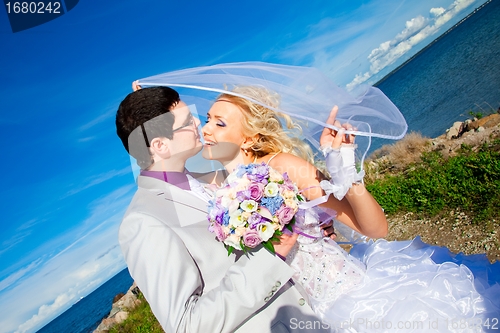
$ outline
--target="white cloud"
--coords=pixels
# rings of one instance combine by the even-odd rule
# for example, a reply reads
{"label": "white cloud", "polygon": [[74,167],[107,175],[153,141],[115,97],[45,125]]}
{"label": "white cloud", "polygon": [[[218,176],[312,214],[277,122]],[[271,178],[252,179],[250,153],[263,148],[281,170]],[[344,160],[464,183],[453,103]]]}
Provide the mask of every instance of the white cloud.
{"label": "white cloud", "polygon": [[106,108],[105,108],[104,112],[101,112],[101,114],[95,118],[89,121],[85,124],[80,126],[78,130],[81,131],[85,131],[101,123],[106,121],[111,118],[115,117],[117,109],[117,105],[119,105],[120,101],[115,101],[115,102]]}
{"label": "white cloud", "polygon": [[438,8],[431,8],[430,13],[435,16],[439,16],[443,14],[446,10],[444,8],[440,7]]}
{"label": "white cloud", "polygon": [[428,19],[424,18],[424,17],[420,15],[406,22],[406,28],[400,33],[395,37],[394,42],[398,43],[396,42],[402,41],[408,39],[414,35],[416,33],[425,27],[428,23]]}
{"label": "white cloud", "polygon": [[2,242],[2,248],[0,251],[0,255],[8,251],[16,245],[20,243],[27,237],[31,235],[31,231],[29,230],[21,230],[21,231]]}
{"label": "white cloud", "polygon": [[97,199],[91,204],[89,217],[82,221],[77,229],[73,229],[35,251],[44,254],[50,253],[49,248],[61,248],[61,244],[66,244],[64,248],[48,259],[43,258],[33,262],[11,274],[0,282],[0,312],[5,319],[0,327],[0,332],[34,332],[75,303],[80,297],[85,296],[125,267],[117,237],[119,223],[130,200],[130,196],[136,185],[127,185]]}
{"label": "white cloud", "polygon": [[128,166],[119,170],[110,170],[97,175],[92,175],[82,180],[79,185],[72,185],[72,190],[68,191],[64,196],[65,197],[70,196],[83,191],[96,185],[98,185],[104,182],[119,176],[125,175],[131,172],[131,168]]}
{"label": "white cloud", "polygon": [[[284,50],[274,49],[263,55],[265,59],[275,56],[291,64],[306,65],[318,68],[328,75],[338,84],[353,88],[358,84],[365,82],[372,83],[376,79],[387,73],[404,56],[415,52],[415,46],[443,29],[444,24],[448,26],[453,20],[458,21],[457,17],[461,11],[479,0],[445,0],[432,2],[427,8],[425,3],[417,4],[413,3],[403,6],[403,2],[384,2],[374,0],[349,12],[343,12],[324,18],[316,24],[306,27],[307,37],[294,43]],[[398,31],[395,24],[404,24],[404,28]],[[406,16],[411,18],[401,22],[399,18]],[[448,6],[442,4],[448,2]]]}
{"label": "white cloud", "polygon": [[1,291],[12,285],[17,281],[24,277],[27,274],[31,272],[37,267],[38,267],[41,262],[40,258],[32,262],[25,267],[22,268],[10,275],[0,281],[0,291]]}
{"label": "white cloud", "polygon": [[382,43],[376,48],[372,50],[367,58],[370,64],[369,71],[356,74],[354,79],[347,85],[347,89],[352,89],[357,85],[365,82],[386,68],[393,64],[404,55],[408,53],[413,47],[421,42],[428,37],[436,33],[443,25],[451,20],[462,10],[472,4],[476,0],[456,0],[447,9],[441,8],[431,8],[430,11],[432,18],[428,19],[419,15],[407,21],[403,30],[392,39]]}
{"label": "white cloud", "polygon": [[41,327],[47,317],[51,317],[56,316],[65,305],[75,298],[75,294],[73,289],[67,293],[57,296],[56,300],[51,304],[47,305],[45,304],[40,307],[37,314],[33,315],[30,319],[19,326],[15,333],[22,333],[27,332],[31,329],[35,327]]}
{"label": "white cloud", "polygon": [[17,332],[32,332],[38,329],[67,309],[78,300],[89,293],[125,267],[120,249],[117,245],[117,221],[108,225],[104,225],[66,249],[46,263],[39,270],[12,289],[2,292],[0,309],[7,319],[0,332],[11,332],[17,328]]}
{"label": "white cloud", "polygon": [[[314,25],[310,27],[309,37],[293,45],[281,53],[280,56],[287,59],[292,59],[295,61],[299,61],[311,57],[315,57],[318,53],[329,49],[343,42],[351,40],[357,35],[368,29],[373,28],[378,22],[375,16],[370,18],[370,19],[359,22],[348,22],[342,24],[330,18],[326,18]],[[339,50],[335,49],[330,51],[338,52]]]}
{"label": "white cloud", "polygon": [[91,137],[86,137],[78,139],[78,142],[81,143],[89,142],[94,140],[97,139],[97,136],[89,136]]}

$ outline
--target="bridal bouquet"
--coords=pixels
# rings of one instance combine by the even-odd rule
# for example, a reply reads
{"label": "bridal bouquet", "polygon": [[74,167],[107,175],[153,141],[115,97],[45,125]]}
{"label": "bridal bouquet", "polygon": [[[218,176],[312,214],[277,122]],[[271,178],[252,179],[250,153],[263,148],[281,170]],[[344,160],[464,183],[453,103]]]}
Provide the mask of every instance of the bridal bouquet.
{"label": "bridal bouquet", "polygon": [[299,203],[304,200],[297,187],[289,178],[286,173],[282,174],[263,163],[259,164],[240,165],[227,178],[226,185],[218,189],[215,193],[214,199],[210,200],[207,217],[210,223],[209,231],[215,234],[218,240],[224,243],[228,251],[229,256],[235,249],[245,251],[261,244],[274,254],[273,241],[277,241],[284,227],[291,229],[295,219],[295,214],[298,210]]}

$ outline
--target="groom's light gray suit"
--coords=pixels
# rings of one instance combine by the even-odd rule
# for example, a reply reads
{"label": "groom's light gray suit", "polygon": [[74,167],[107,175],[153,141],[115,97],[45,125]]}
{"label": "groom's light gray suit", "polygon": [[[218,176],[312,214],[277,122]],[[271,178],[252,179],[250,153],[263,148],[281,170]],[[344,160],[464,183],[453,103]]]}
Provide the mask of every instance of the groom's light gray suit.
{"label": "groom's light gray suit", "polygon": [[166,332],[205,332],[303,332],[312,330],[304,329],[308,321],[319,321],[295,285],[290,280],[294,272],[286,263],[262,248],[246,256],[227,255],[227,251],[207,229],[207,203],[194,194],[154,178],[138,176],[138,189],[125,215],[119,231],[119,239],[130,273],[150,304],[155,315]]}

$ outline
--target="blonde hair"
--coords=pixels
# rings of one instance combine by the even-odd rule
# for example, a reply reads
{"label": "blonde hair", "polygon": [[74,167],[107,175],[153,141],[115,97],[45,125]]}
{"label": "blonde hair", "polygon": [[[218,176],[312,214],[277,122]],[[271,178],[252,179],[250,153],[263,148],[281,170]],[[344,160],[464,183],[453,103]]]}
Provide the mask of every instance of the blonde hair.
{"label": "blonde hair", "polygon": [[[244,121],[242,125],[245,137],[258,137],[250,149],[256,157],[262,157],[266,155],[280,152],[289,153],[302,158],[311,163],[314,163],[314,155],[310,146],[298,138],[302,131],[300,125],[294,123],[288,115],[273,110],[251,101],[247,99],[229,94],[223,94],[218,97],[218,100],[225,100],[239,107],[243,112]],[[279,106],[280,99],[279,95],[264,88],[252,86],[238,86],[231,92],[250,98],[263,104],[275,108]],[[286,128],[282,125],[280,118],[285,122]]]}

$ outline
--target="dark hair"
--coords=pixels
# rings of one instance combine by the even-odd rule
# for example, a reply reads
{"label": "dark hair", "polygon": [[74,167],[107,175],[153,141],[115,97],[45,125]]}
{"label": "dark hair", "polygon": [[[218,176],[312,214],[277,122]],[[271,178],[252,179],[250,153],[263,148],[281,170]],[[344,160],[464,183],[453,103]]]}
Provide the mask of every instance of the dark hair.
{"label": "dark hair", "polygon": [[172,128],[174,121],[174,115],[169,111],[180,101],[179,94],[174,90],[167,87],[154,87],[141,89],[127,95],[125,99],[121,102],[116,115],[116,124],[117,134],[128,153],[134,157],[141,169],[146,169],[153,163],[149,147],[152,140],[159,137],[173,138]]}

